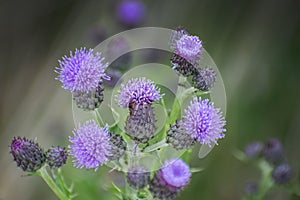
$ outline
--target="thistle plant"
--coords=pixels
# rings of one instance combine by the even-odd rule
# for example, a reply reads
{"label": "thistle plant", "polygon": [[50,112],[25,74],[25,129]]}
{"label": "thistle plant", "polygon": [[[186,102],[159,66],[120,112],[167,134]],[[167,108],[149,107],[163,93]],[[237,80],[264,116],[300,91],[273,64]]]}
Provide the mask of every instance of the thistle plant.
{"label": "thistle plant", "polygon": [[[110,65],[103,56],[102,52],[96,52],[92,49],[81,48],[77,49],[68,56],[63,57],[55,71],[58,75],[57,79],[62,83],[62,87],[71,92],[75,106],[83,112],[94,114],[92,118],[76,125],[73,134],[69,134],[69,144],[67,149],[57,146],[53,146],[45,152],[38,144],[25,138],[14,138],[11,145],[11,152],[17,164],[24,171],[39,175],[43,178],[59,199],[65,200],[75,198],[75,194],[72,187],[65,183],[61,168],[66,163],[67,155],[71,159],[74,167],[84,170],[97,170],[105,165],[112,167],[112,171],[118,171],[124,174],[126,181],[125,185],[118,186],[112,182],[117,199],[164,199],[168,200],[175,199],[185,187],[187,187],[192,178],[192,174],[198,170],[189,166],[189,158],[193,148],[198,144],[210,148],[218,144],[218,140],[225,137],[225,126],[226,122],[222,112],[209,98],[210,91],[214,86],[217,79],[217,72],[209,66],[202,67],[201,62],[204,49],[198,36],[191,35],[184,28],[178,28],[171,33],[168,43],[172,55],[170,59],[169,67],[178,75],[177,92],[172,102],[171,109],[167,108],[163,91],[159,84],[143,75],[125,80],[120,77],[119,70],[117,78],[121,84],[116,81],[109,85],[106,81],[115,78],[113,73],[107,69]],[[117,122],[110,124],[104,120],[105,113],[99,111],[104,101],[106,90],[110,90],[114,84],[117,89],[117,94],[112,97],[119,109],[123,109],[127,113],[124,117],[123,127],[119,127],[120,115],[111,105],[111,112],[118,116]],[[157,113],[157,106],[162,109],[165,116],[163,127],[158,126],[159,117]],[[288,167],[284,166],[273,173],[276,178],[283,171],[287,171]],[[150,158],[158,158],[160,162],[144,162],[145,157]],[[178,154],[167,154],[170,149]],[[188,106],[183,106],[184,101],[189,101]],[[180,158],[181,154],[186,156]]]}
{"label": "thistle plant", "polygon": [[269,191],[273,189],[278,188],[288,191],[291,196],[295,196],[300,197],[300,185],[297,181],[294,176],[294,171],[291,165],[287,161],[284,151],[283,145],[282,145],[280,140],[276,138],[269,138],[266,142],[256,141],[250,143],[246,146],[244,151],[235,151],[235,157],[244,162],[254,164],[255,167],[258,168],[261,174],[261,179],[256,181],[251,180],[246,182],[244,189],[245,195],[243,199],[248,200],[258,200],[265,199]]}

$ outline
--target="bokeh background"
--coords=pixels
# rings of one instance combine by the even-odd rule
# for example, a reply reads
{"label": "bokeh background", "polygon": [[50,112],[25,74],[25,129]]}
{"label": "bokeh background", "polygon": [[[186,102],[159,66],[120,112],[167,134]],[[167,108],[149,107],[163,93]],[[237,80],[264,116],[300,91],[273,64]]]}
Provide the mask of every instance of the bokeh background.
{"label": "bokeh background", "polygon": [[[71,104],[71,95],[60,87],[60,83],[55,80],[54,68],[58,65],[57,59],[75,48],[83,46],[93,47],[106,38],[127,29],[140,26],[155,26],[173,29],[180,25],[186,27],[193,35],[199,35],[204,42],[204,46],[218,66],[225,84],[227,95],[227,135],[212,152],[204,159],[193,158],[192,163],[206,168],[203,172],[193,175],[191,183],[178,199],[241,199],[243,195],[243,186],[246,180],[257,180],[260,174],[253,167],[240,162],[231,153],[237,149],[243,149],[246,144],[255,140],[265,140],[270,137],[277,137],[282,141],[288,159],[298,178],[300,163],[300,103],[300,0],[246,0],[242,1],[232,0],[190,0],[186,1],[174,0],[170,1],[164,0],[141,1],[144,5],[144,17],[136,24],[125,24],[117,17],[116,6],[121,2],[116,0],[98,1],[60,0],[25,1],[17,0],[7,1],[1,0],[0,5],[0,168],[0,200],[14,200],[57,199],[39,177],[20,177],[25,174],[15,166],[10,155],[8,146],[13,136],[18,135],[36,138],[46,149],[53,144],[67,145],[67,139],[74,127]],[[78,188],[80,195],[77,199],[109,199],[113,199],[105,189],[104,183],[117,178],[106,169],[95,172],[72,169],[70,161],[64,169],[68,181],[85,186]],[[269,194],[269,199],[296,199],[296,197],[288,197],[285,191],[278,189]],[[160,56],[156,53],[149,59],[155,59]],[[91,185],[91,180],[96,181],[97,185]]]}

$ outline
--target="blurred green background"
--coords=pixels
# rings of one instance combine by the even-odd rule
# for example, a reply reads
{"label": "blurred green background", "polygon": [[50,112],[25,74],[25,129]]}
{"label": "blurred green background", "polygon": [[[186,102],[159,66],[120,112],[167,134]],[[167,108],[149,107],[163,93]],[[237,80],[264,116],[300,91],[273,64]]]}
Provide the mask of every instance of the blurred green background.
{"label": "blurred green background", "polygon": [[[141,26],[155,26],[173,29],[180,25],[186,27],[191,34],[198,35],[204,42],[204,46],[218,66],[225,84],[227,95],[227,135],[212,152],[203,160],[193,159],[192,164],[205,167],[204,171],[193,176],[191,183],[178,199],[241,199],[243,192],[243,185],[246,180],[257,180],[260,174],[252,167],[239,162],[231,153],[236,149],[243,149],[246,144],[254,140],[264,140],[270,137],[278,137],[283,143],[289,161],[298,177],[300,165],[300,103],[300,0],[248,0],[244,1],[232,0],[190,0],[186,1],[172,0],[143,1],[146,7],[146,16]],[[71,50],[82,46],[93,47],[106,38],[128,28],[117,21],[115,14],[116,0],[98,1],[60,0],[26,1],[15,0],[9,1],[1,0],[0,5],[0,89],[1,93],[0,104],[0,200],[14,200],[57,199],[39,177],[20,177],[25,174],[16,167],[9,152],[8,146],[14,135],[26,136],[32,139],[36,138],[46,149],[53,144],[66,145],[74,126],[71,107],[71,95],[60,87],[60,83],[55,80],[54,68],[57,64],[57,59]],[[97,173],[73,169],[70,161],[65,169],[69,183],[73,180],[76,184],[83,184],[91,194],[97,195],[99,199],[111,199],[105,188],[104,183],[115,177],[106,170],[101,170]],[[295,199],[279,188],[269,193],[269,199]],[[93,199],[88,194],[83,192],[78,199]],[[98,183],[94,186],[88,185],[93,178]]]}

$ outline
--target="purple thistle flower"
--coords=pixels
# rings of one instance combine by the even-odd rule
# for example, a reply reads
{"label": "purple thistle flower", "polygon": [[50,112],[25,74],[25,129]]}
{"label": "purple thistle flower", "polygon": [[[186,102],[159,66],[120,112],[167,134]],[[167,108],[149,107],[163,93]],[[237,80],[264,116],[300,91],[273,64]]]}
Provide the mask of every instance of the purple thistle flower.
{"label": "purple thistle flower", "polygon": [[108,160],[108,156],[110,156],[110,148],[111,148],[109,140],[110,140],[110,136],[107,127],[100,128],[94,119],[86,122],[83,126],[79,126],[79,128],[73,131],[74,135],[69,138],[71,143],[74,143],[69,146],[69,152],[71,156],[75,159],[73,162],[75,167],[79,168],[86,167],[87,169],[94,168],[96,171],[98,167],[103,164]]}
{"label": "purple thistle flower", "polygon": [[182,189],[189,183],[191,175],[190,169],[188,165],[181,159],[172,159],[165,161],[165,162],[160,170],[155,174],[153,179],[150,184],[150,188],[149,188],[154,198],[163,199],[174,199],[179,193],[181,189]]}
{"label": "purple thistle flower", "polygon": [[190,61],[192,61],[198,58],[201,52],[202,44],[202,43],[198,36],[194,36],[184,35],[177,41],[176,42],[176,46],[175,53],[176,53],[181,56]]}
{"label": "purple thistle flower", "polygon": [[128,108],[130,104],[136,105],[145,104],[150,104],[154,101],[155,101],[159,100],[162,96],[160,93],[160,89],[156,87],[155,83],[153,81],[149,80],[148,80],[144,77],[140,78],[134,78],[130,80],[125,84],[121,84],[122,89],[118,91],[119,95],[117,96],[118,100],[120,106],[124,108]]}
{"label": "purple thistle flower", "polygon": [[249,144],[245,147],[245,152],[246,156],[250,158],[254,158],[258,157],[261,153],[263,148],[263,146],[262,142],[258,141],[254,141],[256,142],[253,142]]}
{"label": "purple thistle flower", "polygon": [[189,67],[195,67],[199,65],[201,50],[202,52],[202,42],[199,38],[198,36],[193,36],[188,33],[185,29],[181,28],[177,28],[172,34],[170,38],[170,46],[171,48],[177,56],[181,57],[185,60],[180,60],[180,62],[176,61],[179,60],[180,59],[174,60],[173,58],[172,62],[176,64],[181,65],[187,66],[188,64],[186,63],[190,63],[192,66]]}
{"label": "purple thistle flower", "polygon": [[285,163],[282,163],[274,168],[272,172],[272,177],[274,181],[278,184],[283,184],[287,183],[291,180],[293,176],[293,172],[289,164]]}
{"label": "purple thistle flower", "polygon": [[226,122],[219,108],[214,108],[214,104],[207,99],[202,100],[200,96],[200,98],[195,97],[190,103],[189,107],[185,111],[185,116],[183,117],[186,129],[188,133],[189,133],[202,144],[206,144],[211,147],[211,143],[217,144],[217,139],[223,138],[224,136],[223,132],[227,131],[223,127],[225,126]]}
{"label": "purple thistle flower", "polygon": [[18,167],[20,167],[23,171],[30,172],[34,172],[41,168],[44,164],[46,160],[45,154],[42,148],[36,143],[35,142],[24,137],[25,138],[18,137],[14,137],[12,141],[10,146],[11,150],[10,152],[13,156],[14,157],[14,161],[16,162]]}
{"label": "purple thistle flower", "polygon": [[141,23],[143,20],[145,16],[146,9],[145,6],[142,1],[136,0],[125,0],[121,2],[117,5],[117,7],[116,12],[118,20],[122,23],[129,26],[135,26]]}
{"label": "purple thistle flower", "polygon": [[63,88],[72,91],[70,92],[78,91],[85,92],[89,92],[97,87],[99,83],[102,79],[110,79],[105,73],[105,69],[108,67],[108,63],[103,63],[104,59],[100,53],[93,54],[93,49],[86,50],[88,49],[84,48],[80,49],[76,49],[75,53],[70,52],[70,57],[64,56],[59,62],[61,68],[56,68],[55,72],[59,75],[56,79],[63,83]]}
{"label": "purple thistle flower", "polygon": [[211,68],[207,67],[206,68],[202,68],[198,70],[197,75],[196,74],[193,78],[193,85],[196,89],[197,88],[202,91],[207,91],[211,89],[214,85],[216,81],[216,77],[217,75],[215,71]]}

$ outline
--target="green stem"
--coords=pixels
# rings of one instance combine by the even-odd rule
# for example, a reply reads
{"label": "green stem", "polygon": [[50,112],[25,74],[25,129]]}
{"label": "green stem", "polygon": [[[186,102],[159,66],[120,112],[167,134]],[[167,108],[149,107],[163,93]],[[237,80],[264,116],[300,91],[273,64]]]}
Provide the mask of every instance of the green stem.
{"label": "green stem", "polygon": [[66,194],[61,191],[61,190],[56,184],[53,180],[51,176],[48,173],[46,167],[42,167],[41,169],[37,171],[37,174],[40,175],[47,184],[60,200],[70,200],[70,199]]}

